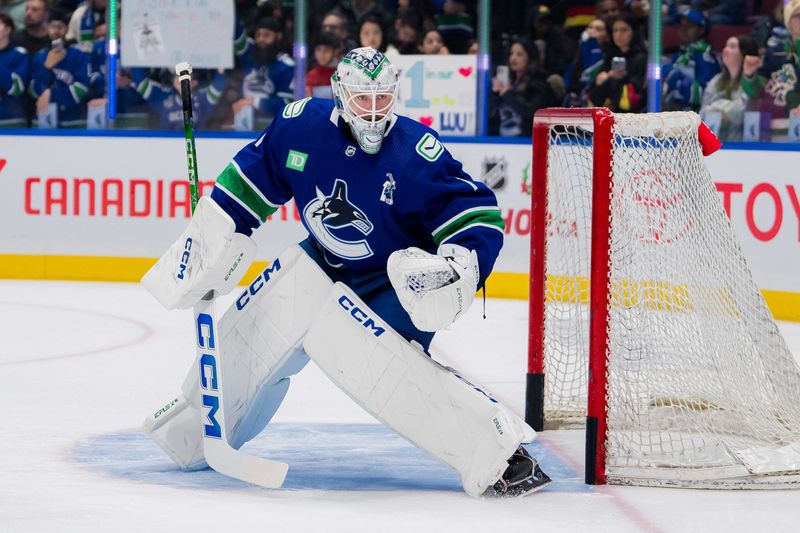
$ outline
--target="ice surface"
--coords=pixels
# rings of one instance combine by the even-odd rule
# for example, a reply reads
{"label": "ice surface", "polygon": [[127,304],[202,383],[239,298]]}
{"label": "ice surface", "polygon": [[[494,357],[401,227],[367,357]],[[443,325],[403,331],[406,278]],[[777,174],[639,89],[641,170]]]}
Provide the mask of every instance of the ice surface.
{"label": "ice surface", "polygon": [[[799,531],[800,491],[715,491],[587,486],[582,483],[583,445],[580,432],[545,432],[530,448],[555,481],[545,490],[522,500],[474,500],[461,491],[457,475],[376,422],[334,387],[311,363],[293,382],[289,395],[269,428],[245,448],[253,453],[291,463],[284,489],[270,490],[253,487],[210,471],[181,473],[139,429],[142,419],[176,393],[192,357],[190,312],[165,312],[136,284],[0,281],[0,421],[0,531],[160,531],[399,532],[650,531],[757,532]],[[524,387],[527,308],[524,301],[488,300],[486,321],[482,320],[480,300],[451,331],[439,333],[432,350],[440,362],[456,368],[521,413]],[[782,323],[781,327],[794,353],[800,355],[800,324]]]}

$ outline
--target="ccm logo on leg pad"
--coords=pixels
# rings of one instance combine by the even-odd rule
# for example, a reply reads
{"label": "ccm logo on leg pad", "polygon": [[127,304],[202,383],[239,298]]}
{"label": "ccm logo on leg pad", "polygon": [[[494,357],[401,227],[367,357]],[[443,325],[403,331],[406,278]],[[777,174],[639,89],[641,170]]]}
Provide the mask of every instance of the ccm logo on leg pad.
{"label": "ccm logo on leg pad", "polygon": [[340,307],[349,312],[351,317],[373,333],[374,336],[378,337],[385,332],[385,328],[377,325],[369,315],[352,301],[345,295],[342,295],[338,300]]}
{"label": "ccm logo on leg pad", "polygon": [[250,301],[251,296],[255,296],[263,287],[266,283],[270,281],[270,275],[281,270],[281,265],[279,259],[276,258],[261,274],[259,274],[246,290],[236,299],[236,306],[239,311],[243,310]]}

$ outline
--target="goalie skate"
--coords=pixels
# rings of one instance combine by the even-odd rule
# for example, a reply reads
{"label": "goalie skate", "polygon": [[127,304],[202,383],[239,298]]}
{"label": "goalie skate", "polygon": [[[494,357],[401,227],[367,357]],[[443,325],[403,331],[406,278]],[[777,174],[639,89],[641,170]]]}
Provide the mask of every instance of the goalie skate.
{"label": "goalie skate", "polygon": [[499,481],[498,481],[484,493],[484,497],[520,497],[538,491],[551,482],[549,476],[542,471],[537,462],[521,445],[514,454],[508,459],[509,465]]}

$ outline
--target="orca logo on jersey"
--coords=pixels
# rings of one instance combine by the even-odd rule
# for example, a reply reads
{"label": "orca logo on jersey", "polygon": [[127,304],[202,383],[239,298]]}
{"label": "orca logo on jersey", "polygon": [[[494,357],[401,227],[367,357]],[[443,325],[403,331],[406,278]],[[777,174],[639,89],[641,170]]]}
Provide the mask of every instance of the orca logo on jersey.
{"label": "orca logo on jersey", "polygon": [[325,196],[317,187],[317,197],[306,205],[303,211],[303,217],[308,227],[318,241],[329,251],[339,257],[346,259],[363,259],[374,255],[366,239],[358,240],[346,240],[342,235],[353,234],[352,229],[366,236],[372,231],[373,225],[363,212],[348,200],[347,185],[342,179],[336,179],[330,196]]}

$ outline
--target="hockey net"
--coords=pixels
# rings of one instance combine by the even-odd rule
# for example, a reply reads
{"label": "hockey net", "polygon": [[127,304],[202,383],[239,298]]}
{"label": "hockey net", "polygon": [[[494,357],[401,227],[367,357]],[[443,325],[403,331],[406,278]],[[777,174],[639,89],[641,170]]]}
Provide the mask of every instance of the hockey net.
{"label": "hockey net", "polygon": [[698,138],[699,118],[691,113],[616,115],[604,110],[552,110],[537,113],[534,128],[532,228],[531,281],[528,393],[526,418],[536,429],[584,425],[587,435],[587,482],[671,486],[742,487],[800,486],[800,369],[786,345],[750,273],[705,163]]}

